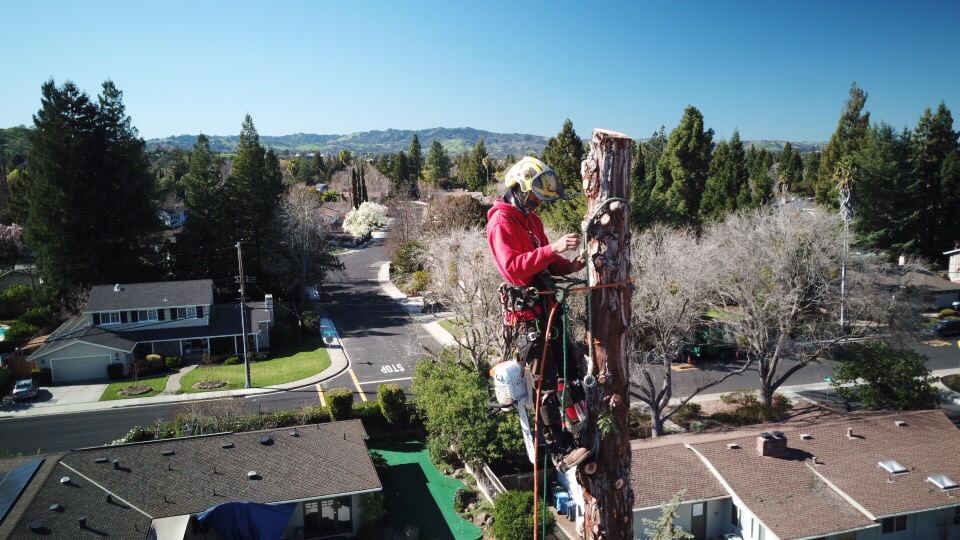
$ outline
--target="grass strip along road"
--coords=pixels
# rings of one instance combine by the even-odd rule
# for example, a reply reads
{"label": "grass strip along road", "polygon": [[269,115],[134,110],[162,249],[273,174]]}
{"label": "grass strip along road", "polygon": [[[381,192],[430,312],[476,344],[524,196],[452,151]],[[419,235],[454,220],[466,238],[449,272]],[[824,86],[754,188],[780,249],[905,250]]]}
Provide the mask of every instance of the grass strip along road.
{"label": "grass strip along road", "polygon": [[[326,369],[332,362],[321,338],[315,338],[296,342],[276,349],[273,353],[274,358],[265,361],[250,363],[252,384],[256,387],[265,387],[305,379]],[[241,389],[245,388],[245,366],[241,363],[229,366],[219,365],[209,367],[199,366],[185,375],[181,381],[181,391],[187,393]],[[227,382],[226,386],[208,390],[193,388],[193,385],[204,380],[218,380]]]}

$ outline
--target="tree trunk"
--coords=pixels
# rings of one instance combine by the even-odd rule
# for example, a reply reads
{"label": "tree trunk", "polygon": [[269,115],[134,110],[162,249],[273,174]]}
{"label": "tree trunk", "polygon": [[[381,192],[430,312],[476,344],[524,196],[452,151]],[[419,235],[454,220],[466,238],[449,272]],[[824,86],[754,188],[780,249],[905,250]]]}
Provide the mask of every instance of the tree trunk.
{"label": "tree trunk", "polygon": [[[587,339],[592,345],[592,358],[588,359],[588,373],[584,386],[595,385],[588,389],[588,421],[582,432],[582,442],[595,453],[593,462],[581,467],[578,476],[584,492],[584,539],[630,539],[634,538],[632,522],[633,493],[630,488],[631,450],[629,440],[629,381],[627,336],[630,317],[631,285],[625,284],[590,291],[591,325]],[[629,215],[631,156],[631,139],[625,135],[599,129],[594,131],[588,155],[581,166],[588,207],[588,219],[592,217],[587,233],[590,278],[593,286],[622,282],[630,278],[630,224]]]}

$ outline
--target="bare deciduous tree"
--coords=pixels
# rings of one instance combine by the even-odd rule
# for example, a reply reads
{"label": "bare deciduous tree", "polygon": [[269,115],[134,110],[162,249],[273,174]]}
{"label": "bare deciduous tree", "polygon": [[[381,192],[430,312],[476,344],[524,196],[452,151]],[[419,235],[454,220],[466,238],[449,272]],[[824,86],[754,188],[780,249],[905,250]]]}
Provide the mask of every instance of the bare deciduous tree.
{"label": "bare deciduous tree", "polygon": [[299,291],[301,301],[306,301],[306,287],[324,279],[326,271],[340,267],[339,261],[329,253],[332,246],[321,210],[322,204],[314,191],[302,184],[295,184],[282,199],[280,211],[283,235],[283,245],[286,256],[279,261],[282,273],[291,277],[288,283]]}
{"label": "bare deciduous tree", "polygon": [[479,370],[484,366],[491,351],[497,348],[502,327],[500,321],[500,303],[498,289],[502,279],[497,270],[483,228],[450,230],[446,234],[427,237],[426,242],[429,247],[424,265],[431,276],[432,292],[441,303],[454,313],[457,327],[453,335],[461,349],[458,353],[466,352],[473,366]]}
{"label": "bare deciduous tree", "polygon": [[[820,211],[804,212],[789,208],[772,208],[743,213],[711,227],[705,234],[704,242],[715,246],[714,271],[719,274],[718,295],[712,306],[726,330],[734,336],[749,365],[756,363],[761,380],[761,393],[765,403],[770,406],[775,391],[794,373],[809,364],[823,359],[836,347],[848,340],[883,335],[888,341],[908,336],[914,320],[911,298],[906,294],[892,294],[888,282],[897,271],[878,257],[850,255],[844,261],[842,224],[838,216]],[[838,320],[842,300],[848,326],[842,331]],[[841,299],[841,277],[845,273],[845,296]]]}
{"label": "bare deciduous tree", "polygon": [[[634,292],[632,297],[631,352],[631,377],[637,397],[650,408],[653,436],[662,436],[664,423],[677,409],[663,414],[674,396],[671,363],[682,360],[685,349],[696,341],[696,333],[704,326],[704,312],[717,295],[718,276],[713,270],[714,248],[699,241],[693,231],[672,229],[661,224],[633,236],[631,250]],[[678,405],[683,405],[700,392],[742,372],[744,368],[730,371],[718,378],[707,378],[697,382],[695,388],[686,392]]]}

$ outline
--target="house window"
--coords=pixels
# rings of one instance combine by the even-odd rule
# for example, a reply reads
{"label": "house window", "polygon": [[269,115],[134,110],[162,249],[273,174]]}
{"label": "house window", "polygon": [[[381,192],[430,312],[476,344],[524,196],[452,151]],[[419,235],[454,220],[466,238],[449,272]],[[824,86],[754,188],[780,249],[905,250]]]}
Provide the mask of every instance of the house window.
{"label": "house window", "polygon": [[341,498],[304,502],[303,506],[304,518],[304,538],[316,538],[352,532],[351,497],[339,497]]}
{"label": "house window", "polygon": [[905,531],[907,527],[907,516],[898,516],[886,518],[882,520],[882,534],[888,534],[898,532]]}
{"label": "house window", "polygon": [[731,524],[739,528],[740,527],[739,518],[739,509],[735,503],[731,503]]}
{"label": "house window", "polygon": [[103,312],[100,317],[101,325],[117,324],[121,323],[120,312]]}
{"label": "house window", "polygon": [[196,307],[187,307],[185,308],[176,308],[176,318],[178,319],[197,318],[197,312]]}
{"label": "house window", "polygon": [[158,321],[158,314],[156,309],[151,310],[140,310],[135,313],[137,313],[138,321],[142,322],[145,321]]}

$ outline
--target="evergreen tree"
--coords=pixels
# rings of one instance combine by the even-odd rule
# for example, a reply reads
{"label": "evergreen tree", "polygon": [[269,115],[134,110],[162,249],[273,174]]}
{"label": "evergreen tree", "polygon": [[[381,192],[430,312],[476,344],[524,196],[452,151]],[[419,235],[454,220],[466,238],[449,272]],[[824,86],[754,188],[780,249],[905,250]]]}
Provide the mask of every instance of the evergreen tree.
{"label": "evergreen tree", "polygon": [[72,83],[57,87],[52,79],[42,86],[42,107],[33,118],[35,128],[30,134],[31,147],[28,158],[28,183],[25,187],[27,202],[25,232],[46,282],[55,293],[61,293],[73,284],[142,281],[151,275],[141,262],[155,241],[160,228],[155,181],[149,170],[144,143],[126,114],[121,92],[110,81],[106,81],[96,104]]}
{"label": "evergreen tree", "polygon": [[741,194],[750,194],[750,175],[747,163],[746,153],[740,137],[739,131],[735,129],[731,138],[730,145],[730,154],[732,162],[731,173],[733,184],[729,186],[730,191],[728,191],[727,196],[730,202],[728,204],[731,212],[746,208],[750,204],[741,204]]}
{"label": "evergreen tree", "polygon": [[792,147],[791,142],[786,142],[784,147],[777,159],[778,176],[781,192],[794,192],[798,190],[803,179],[802,162],[798,151]]}
{"label": "evergreen tree", "polygon": [[838,208],[838,195],[837,186],[833,185],[834,170],[838,162],[845,157],[851,157],[861,149],[869,126],[869,112],[863,111],[868,95],[853,82],[849,92],[849,97],[845,104],[836,130],[823,150],[821,156],[815,189],[816,203]]}
{"label": "evergreen tree", "polygon": [[491,171],[490,168],[489,157],[482,137],[480,137],[474,147],[470,155],[470,161],[468,166],[471,170],[467,187],[468,191],[482,191],[489,181]]}
{"label": "evergreen tree", "polygon": [[638,174],[631,187],[631,224],[635,229],[643,230],[656,222],[661,213],[662,206],[659,195],[655,191],[658,162],[667,144],[667,139],[663,125],[658,132],[654,132],[650,140],[639,144],[642,149],[638,157],[642,155],[643,163],[643,175],[641,179]]}
{"label": "evergreen tree", "polygon": [[356,169],[351,169],[351,184],[350,188],[351,204],[355,210],[356,209],[359,208],[360,204],[359,187],[359,182],[358,173]]}
{"label": "evergreen tree", "polygon": [[428,182],[431,186],[439,187],[445,180],[449,179],[451,164],[450,159],[440,142],[435,139],[431,144],[428,156],[426,160],[426,170],[425,175]]}
{"label": "evergreen tree", "polygon": [[320,151],[315,151],[313,155],[311,171],[313,178],[313,184],[325,179],[325,166],[323,158]]}
{"label": "evergreen tree", "polygon": [[856,160],[858,176],[854,194],[854,212],[858,243],[868,248],[892,250],[897,254],[916,250],[914,209],[904,198],[910,179],[910,133],[898,134],[889,124],[881,123],[870,127],[864,145]]}
{"label": "evergreen tree", "polygon": [[233,273],[233,253],[228,251],[207,251],[229,245],[231,240],[227,209],[224,203],[226,199],[221,175],[222,161],[212,152],[208,138],[200,134],[190,156],[189,169],[182,179],[187,213],[188,218],[177,236],[178,251],[205,250],[202,256],[193,253],[178,259],[173,267],[180,279],[221,279]]}
{"label": "evergreen tree", "polygon": [[674,224],[691,224],[695,226],[699,225],[699,210],[709,169],[712,151],[713,129],[704,129],[703,116],[696,107],[688,106],[685,110],[679,125],[671,133],[664,151],[657,165],[657,183],[654,191],[662,197],[664,204],[662,220]]}
{"label": "evergreen tree", "polygon": [[395,155],[391,177],[393,184],[393,191],[408,197],[411,192],[409,164],[406,155],[402,150]]}
{"label": "evergreen tree", "polygon": [[662,511],[659,519],[655,520],[647,518],[643,518],[642,522],[645,527],[644,532],[645,537],[651,540],[686,540],[693,539],[694,535],[687,532],[675,523],[679,515],[679,509],[686,491],[685,489],[677,493],[668,501],[661,504]]}
{"label": "evergreen tree", "polygon": [[227,182],[232,195],[231,208],[234,212],[236,224],[235,237],[248,247],[244,250],[244,262],[251,276],[264,271],[267,251],[273,244],[275,229],[275,219],[280,196],[283,192],[282,174],[279,167],[279,161],[274,151],[265,152],[251,117],[247,114],[243,123],[237,153]]}
{"label": "evergreen tree", "polygon": [[801,195],[812,198],[815,194],[815,186],[820,165],[821,151],[816,151],[808,154],[802,159],[803,166],[802,168],[803,172],[801,185],[798,191]]}
{"label": "evergreen tree", "polygon": [[728,194],[732,189],[734,182],[732,175],[732,160],[729,143],[722,139],[715,149],[713,154],[700,208],[700,216],[702,221],[717,221],[723,219],[736,203],[735,197],[731,202]]}
{"label": "evergreen tree", "polygon": [[[558,135],[549,139],[543,151],[541,158],[545,163],[556,171],[558,178],[567,194],[574,194],[582,191],[580,168],[584,152],[583,143],[574,130],[571,120],[566,119]],[[552,202],[541,207],[538,212],[545,223],[560,232],[579,232],[581,223],[586,213],[586,199],[582,197],[573,197],[566,200]]]}
{"label": "evergreen tree", "polygon": [[417,134],[414,133],[409,147],[408,166],[414,183],[418,182],[421,178],[424,165],[424,160],[420,143]]}
{"label": "evergreen tree", "polygon": [[942,252],[950,249],[957,238],[955,217],[960,201],[956,196],[958,189],[954,161],[947,162],[949,156],[958,150],[958,133],[954,131],[951,113],[942,101],[934,114],[927,108],[914,131],[912,140],[911,165],[912,182],[907,191],[910,203],[915,212],[914,226],[919,254],[932,259],[942,259]]}
{"label": "evergreen tree", "polygon": [[362,162],[360,165],[360,200],[361,204],[369,201],[368,196],[366,181],[365,172],[365,167]]}

